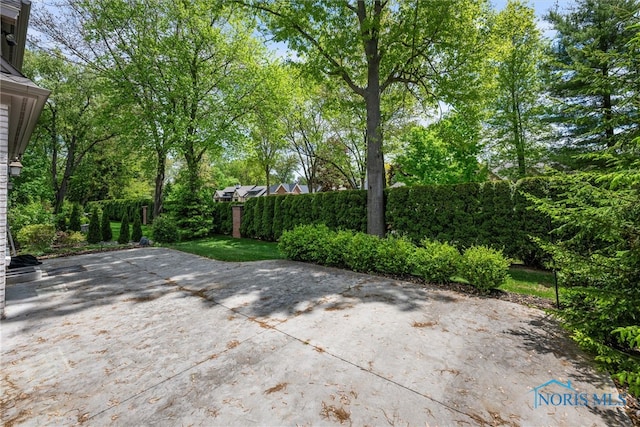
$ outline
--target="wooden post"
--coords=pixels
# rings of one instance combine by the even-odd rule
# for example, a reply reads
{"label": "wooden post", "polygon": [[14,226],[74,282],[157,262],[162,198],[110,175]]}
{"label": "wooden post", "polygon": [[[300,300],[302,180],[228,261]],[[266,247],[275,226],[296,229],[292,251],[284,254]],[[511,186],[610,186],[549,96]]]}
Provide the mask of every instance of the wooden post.
{"label": "wooden post", "polygon": [[142,206],[142,223],[143,225],[147,225],[147,206],[145,205],[146,206]]}
{"label": "wooden post", "polygon": [[232,237],[235,238],[241,238],[241,234],[240,230],[242,218],[243,209],[243,205],[233,205],[232,208],[232,222],[233,220]]}

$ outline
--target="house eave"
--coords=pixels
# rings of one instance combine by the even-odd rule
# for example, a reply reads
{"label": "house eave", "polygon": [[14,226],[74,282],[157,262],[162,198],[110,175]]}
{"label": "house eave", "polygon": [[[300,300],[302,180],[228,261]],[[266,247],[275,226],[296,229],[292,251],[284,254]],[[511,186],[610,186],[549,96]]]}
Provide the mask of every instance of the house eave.
{"label": "house eave", "polygon": [[9,159],[20,158],[24,152],[49,95],[50,91],[40,87],[27,78],[20,75],[0,73],[0,85],[1,103],[9,106],[9,120],[8,149]]}

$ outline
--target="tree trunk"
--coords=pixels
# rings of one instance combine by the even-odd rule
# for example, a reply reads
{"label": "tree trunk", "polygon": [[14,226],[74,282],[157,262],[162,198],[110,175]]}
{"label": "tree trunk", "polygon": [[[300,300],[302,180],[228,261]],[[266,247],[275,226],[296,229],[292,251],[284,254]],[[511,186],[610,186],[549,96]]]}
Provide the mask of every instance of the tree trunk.
{"label": "tree trunk", "polygon": [[369,55],[368,68],[368,84],[365,97],[367,116],[367,176],[368,180],[367,189],[367,233],[381,237],[385,236],[384,199],[384,163],[382,150],[383,140],[381,124],[379,60],[377,53],[377,40],[369,40],[367,44],[375,44],[375,55]]}
{"label": "tree trunk", "polygon": [[162,209],[165,173],[166,165],[166,155],[162,152],[157,152],[158,157],[157,162],[157,166],[155,182],[154,202],[153,217],[154,218],[158,217],[162,212]]}

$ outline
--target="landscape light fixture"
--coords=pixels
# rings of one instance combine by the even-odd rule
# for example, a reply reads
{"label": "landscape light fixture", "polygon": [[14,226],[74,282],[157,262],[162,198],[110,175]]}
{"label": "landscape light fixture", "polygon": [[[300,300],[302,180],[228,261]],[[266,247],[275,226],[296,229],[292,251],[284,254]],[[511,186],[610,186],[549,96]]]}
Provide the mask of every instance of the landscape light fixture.
{"label": "landscape light fixture", "polygon": [[9,164],[9,170],[10,176],[15,177],[21,176],[20,175],[21,171],[23,167],[23,166],[17,157]]}
{"label": "landscape light fixture", "polygon": [[9,46],[16,46],[17,44],[15,37],[16,36],[12,33],[9,33],[5,31],[2,31],[2,35],[3,35],[6,41]]}

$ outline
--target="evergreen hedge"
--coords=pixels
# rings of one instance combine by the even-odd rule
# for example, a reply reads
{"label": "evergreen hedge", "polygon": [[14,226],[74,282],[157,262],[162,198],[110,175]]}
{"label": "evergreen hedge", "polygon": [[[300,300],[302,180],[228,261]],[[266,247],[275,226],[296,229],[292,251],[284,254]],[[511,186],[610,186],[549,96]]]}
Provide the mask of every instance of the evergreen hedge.
{"label": "evergreen hedge", "polygon": [[[528,178],[515,183],[505,181],[448,185],[416,186],[393,188],[385,190],[386,219],[388,232],[406,236],[416,244],[425,238],[450,243],[462,250],[475,245],[483,245],[502,251],[507,257],[521,260],[530,265],[541,265],[545,259],[543,251],[533,242],[530,236],[547,238],[552,226],[549,218],[532,209],[533,203],[526,197],[525,193],[543,197],[552,197],[548,178]],[[273,196],[250,199],[245,203],[241,232],[244,237],[278,241],[283,231],[290,230],[299,225],[324,224],[332,230],[341,229],[362,232],[366,232],[366,191],[354,190],[300,195]]]}
{"label": "evergreen hedge", "polygon": [[153,212],[154,204],[151,199],[114,199],[112,200],[106,200],[87,202],[87,208],[90,212],[96,205],[103,213],[103,215],[106,214],[110,221],[120,221],[125,214],[130,218],[135,218],[135,214],[142,216],[142,207],[147,205],[147,225],[153,222]]}
{"label": "evergreen hedge", "polygon": [[212,207],[212,233],[217,234],[230,235],[232,232],[232,203],[214,203]]}

